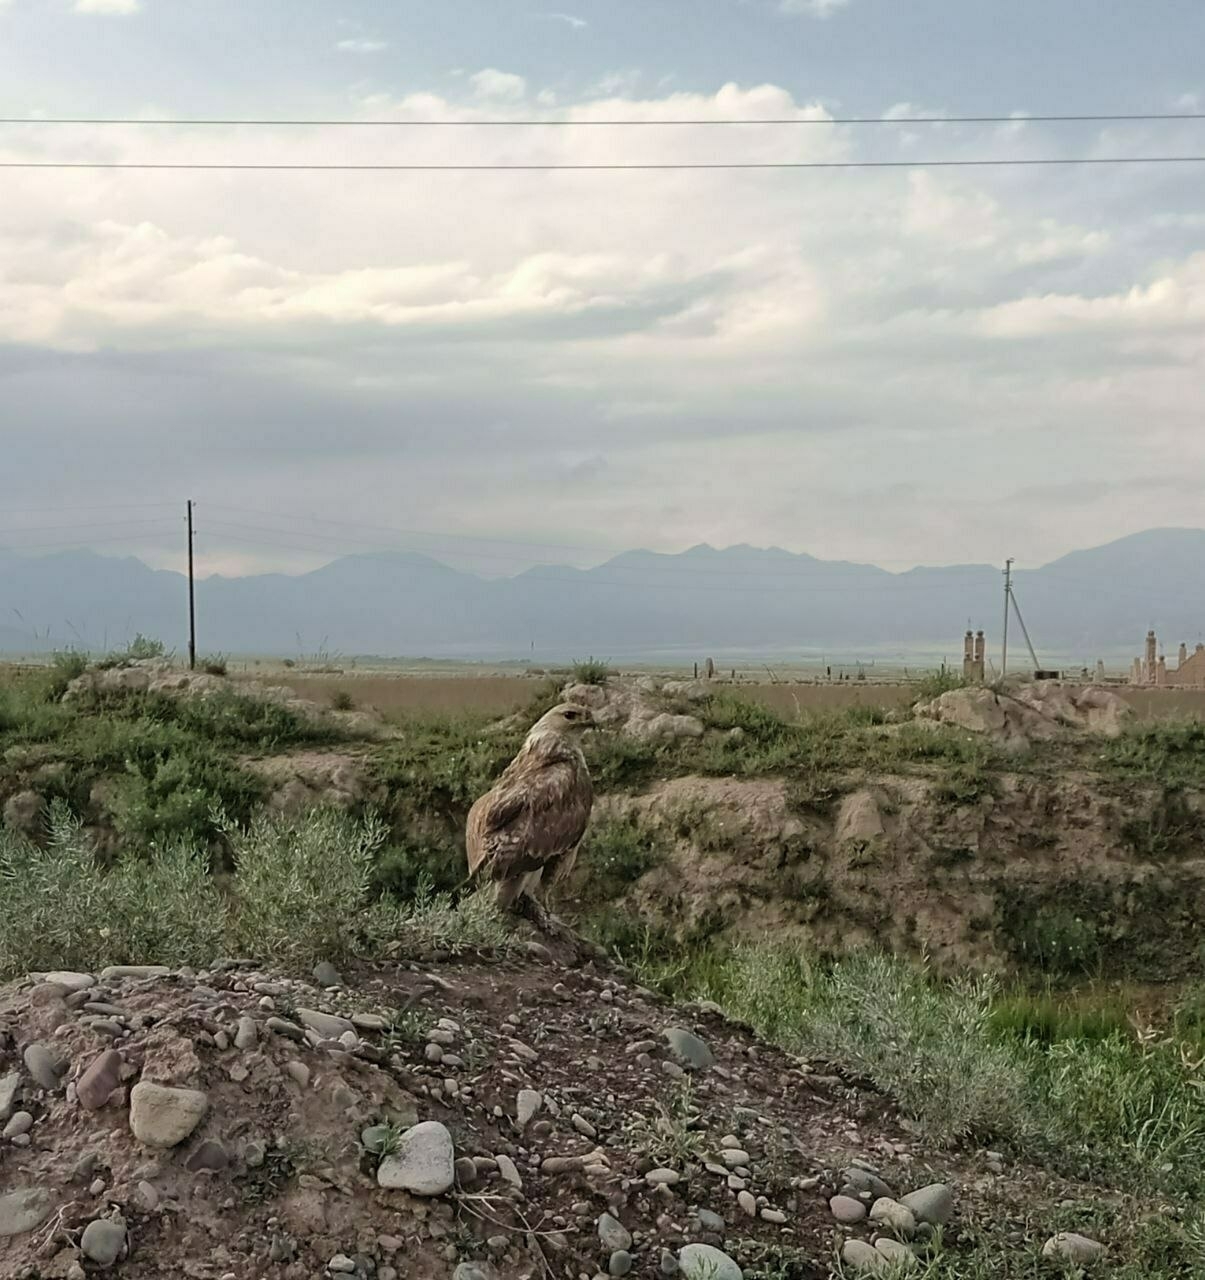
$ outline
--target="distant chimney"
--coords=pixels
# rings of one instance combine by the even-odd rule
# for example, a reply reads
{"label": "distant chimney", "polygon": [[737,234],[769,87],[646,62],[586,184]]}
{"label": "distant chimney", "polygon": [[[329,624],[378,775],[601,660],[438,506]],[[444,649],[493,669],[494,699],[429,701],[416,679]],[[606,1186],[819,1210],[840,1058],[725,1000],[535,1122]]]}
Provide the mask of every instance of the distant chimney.
{"label": "distant chimney", "polygon": [[1179,647],[1178,656],[1178,666],[1183,667],[1187,661],[1188,657],[1187,644],[1182,642]]}

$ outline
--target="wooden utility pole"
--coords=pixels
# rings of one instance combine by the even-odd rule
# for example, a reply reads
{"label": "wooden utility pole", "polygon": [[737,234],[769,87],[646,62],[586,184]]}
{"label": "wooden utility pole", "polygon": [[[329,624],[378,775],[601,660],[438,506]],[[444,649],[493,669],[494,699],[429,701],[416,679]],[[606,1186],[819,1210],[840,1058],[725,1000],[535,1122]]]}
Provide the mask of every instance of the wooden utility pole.
{"label": "wooden utility pole", "polygon": [[1002,640],[1001,677],[1006,676],[1007,670],[1008,626],[1011,600],[1011,567],[1014,561],[1011,557],[1006,562],[1004,573],[1005,578],[1004,599],[1004,611]]}
{"label": "wooden utility pole", "polygon": [[194,580],[194,548],[193,501],[188,499],[187,504],[189,617],[189,670],[195,669],[196,665],[195,585]]}

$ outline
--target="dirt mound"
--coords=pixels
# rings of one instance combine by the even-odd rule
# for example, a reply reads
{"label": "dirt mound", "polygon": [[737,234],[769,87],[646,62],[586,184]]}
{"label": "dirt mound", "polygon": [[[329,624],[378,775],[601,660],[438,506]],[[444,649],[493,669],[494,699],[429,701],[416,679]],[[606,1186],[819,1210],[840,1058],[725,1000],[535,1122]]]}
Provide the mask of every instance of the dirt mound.
{"label": "dirt mound", "polygon": [[[739,1266],[789,1255],[791,1276],[820,1280],[843,1241],[891,1240],[882,1210],[865,1222],[871,1200],[941,1181],[951,1186],[958,1215],[973,1215],[1000,1198],[999,1157],[933,1155],[880,1097],[770,1047],[707,1007],[676,1008],[605,973],[563,967],[539,947],[541,959],[472,962],[427,973],[415,965],[368,968],[327,989],[228,960],[198,972],[148,968],[35,976],[0,990],[0,1276],[50,1280],[110,1272],[132,1280],[357,1277],[508,1277],[648,1274],[716,1248]],[[948,1213],[948,1196],[930,1189],[928,1198]]]}
{"label": "dirt mound", "polygon": [[293,816],[319,804],[348,809],[364,804],[382,805],[387,797],[385,788],[371,779],[370,761],[365,755],[325,751],[304,751],[263,758],[244,757],[239,763],[250,772],[262,777],[271,788],[266,804],[272,812]]}
{"label": "dirt mound", "polygon": [[915,709],[920,718],[956,726],[988,736],[994,743],[1007,750],[1022,751],[1036,742],[1048,741],[1069,733],[1118,737],[1134,712],[1118,695],[1097,686],[1068,686],[1055,681],[1038,681],[1015,690],[999,691],[984,687],[954,689]]}
{"label": "dirt mound", "polygon": [[702,700],[709,693],[705,686],[697,682],[661,682],[645,676],[637,681],[611,681],[604,685],[570,684],[563,692],[564,700],[590,706],[599,725],[642,741],[665,741],[683,738],[698,738],[704,734],[704,725],[698,717],[670,710],[670,702],[693,702]]}

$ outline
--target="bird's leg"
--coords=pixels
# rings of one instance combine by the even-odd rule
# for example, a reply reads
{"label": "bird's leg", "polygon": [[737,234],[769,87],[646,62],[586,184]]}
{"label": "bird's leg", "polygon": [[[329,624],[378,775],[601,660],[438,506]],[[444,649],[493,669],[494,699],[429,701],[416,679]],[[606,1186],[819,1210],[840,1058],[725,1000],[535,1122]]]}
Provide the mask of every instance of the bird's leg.
{"label": "bird's leg", "polygon": [[568,925],[552,914],[530,892],[523,892],[517,897],[512,909],[529,920],[542,932],[563,942],[571,947],[579,959],[605,960],[605,953],[598,947],[580,935]]}

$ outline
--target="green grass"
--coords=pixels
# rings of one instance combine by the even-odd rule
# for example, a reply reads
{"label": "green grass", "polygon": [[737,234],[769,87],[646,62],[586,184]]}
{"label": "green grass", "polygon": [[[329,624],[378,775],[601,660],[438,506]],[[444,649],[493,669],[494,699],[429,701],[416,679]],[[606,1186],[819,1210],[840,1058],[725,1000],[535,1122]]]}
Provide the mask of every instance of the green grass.
{"label": "green grass", "polygon": [[636,811],[605,817],[592,823],[580,850],[574,879],[589,902],[609,901],[621,897],[637,880],[664,861],[666,852],[660,831],[649,825]]}
{"label": "green grass", "polygon": [[1194,720],[1170,720],[1130,725],[1118,738],[1102,742],[1097,753],[1099,769],[1116,777],[1154,781],[1166,788],[1201,785],[1205,778],[1205,722]]}
{"label": "green grass", "polygon": [[236,870],[223,885],[210,873],[208,853],[183,841],[166,845],[151,862],[128,855],[107,870],[100,865],[84,832],[61,803],[54,807],[46,849],[0,827],[0,886],[4,893],[7,926],[0,938],[0,978],[60,967],[88,970],[119,963],[208,964],[221,954],[238,954],[291,967],[379,954],[395,942],[453,950],[502,947],[507,936],[487,897],[475,896],[457,905],[425,886],[407,903],[374,896],[371,869],[386,832],[378,822],[357,822],[342,813],[313,812],[296,822],[257,817],[246,831],[214,819],[228,835]]}
{"label": "green grass", "polygon": [[573,663],[571,670],[572,679],[576,683],[590,685],[602,685],[606,683],[611,673],[610,664],[606,661],[590,657]]}

